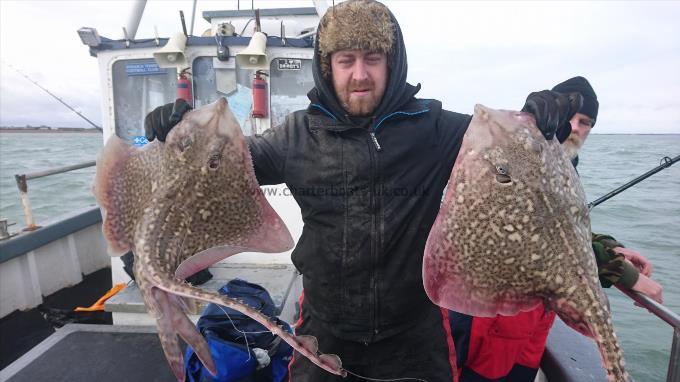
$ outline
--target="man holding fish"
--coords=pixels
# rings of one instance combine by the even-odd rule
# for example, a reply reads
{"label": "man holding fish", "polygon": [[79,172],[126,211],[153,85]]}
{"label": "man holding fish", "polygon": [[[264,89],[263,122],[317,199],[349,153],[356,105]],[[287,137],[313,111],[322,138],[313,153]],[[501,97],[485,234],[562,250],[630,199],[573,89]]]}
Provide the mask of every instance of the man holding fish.
{"label": "man holding fish", "polygon": [[[512,316],[476,317],[455,312],[451,313],[452,329],[460,371],[460,382],[482,382],[493,381],[516,382],[531,382],[535,379],[546,344],[547,337],[555,317],[555,312],[547,311],[541,305],[538,308]],[[645,257],[625,247],[609,235],[592,234],[592,246],[597,263],[600,282],[603,287],[618,286],[645,294],[662,304],[662,287],[651,278],[651,264]],[[592,87],[584,77],[574,77],[555,86],[552,90],[565,94],[578,93],[584,98],[581,108],[570,120],[571,133],[563,145],[575,168],[578,163],[578,153],[588,136],[597,118],[599,103]]]}
{"label": "man holding fish", "polygon": [[[342,193],[310,192],[292,194],[301,208],[304,225],[303,232],[292,254],[292,261],[303,276],[304,292],[300,299],[300,317],[296,325],[296,334],[317,337],[319,352],[338,354],[342,360],[342,371],[356,379],[412,379],[432,382],[457,380],[457,370],[446,298],[433,304],[423,286],[432,274],[423,271],[423,254],[428,236],[439,211],[442,197],[472,117],[443,110],[440,101],[414,98],[421,86],[408,85],[406,52],[398,22],[383,4],[369,0],[350,0],[329,9],[320,22],[317,34],[313,70],[315,86],[309,93],[309,108],[290,114],[282,125],[246,139],[259,185],[286,183],[290,190],[309,190],[340,189]],[[570,130],[568,122],[580,106],[580,98],[546,90],[530,94],[523,108],[526,113],[516,113],[510,118],[524,126],[522,134],[540,137],[541,141],[531,146],[542,152],[542,145],[565,140]],[[179,101],[160,107],[148,116],[145,125],[148,138],[162,140],[190,107]],[[289,368],[291,381],[342,381],[340,377],[324,371],[296,352]],[[501,184],[512,178],[498,165],[496,178]],[[480,113],[491,123],[497,115],[480,107]],[[430,288],[447,288],[440,281],[427,283]],[[581,322],[575,315],[575,326]],[[571,302],[563,299],[558,304]]]}

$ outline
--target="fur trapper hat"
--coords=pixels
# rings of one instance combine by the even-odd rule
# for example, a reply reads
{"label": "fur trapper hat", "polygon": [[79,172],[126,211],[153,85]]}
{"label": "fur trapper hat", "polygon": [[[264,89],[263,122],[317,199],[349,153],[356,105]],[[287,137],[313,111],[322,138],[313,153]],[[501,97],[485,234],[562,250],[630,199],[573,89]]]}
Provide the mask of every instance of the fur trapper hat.
{"label": "fur trapper hat", "polygon": [[360,49],[384,53],[389,56],[392,50],[394,39],[394,25],[391,19],[391,15],[387,7],[377,1],[369,0],[349,0],[328,9],[319,23],[318,44],[321,72],[324,78],[329,78],[331,70],[330,63],[330,55],[334,52],[347,49]]}

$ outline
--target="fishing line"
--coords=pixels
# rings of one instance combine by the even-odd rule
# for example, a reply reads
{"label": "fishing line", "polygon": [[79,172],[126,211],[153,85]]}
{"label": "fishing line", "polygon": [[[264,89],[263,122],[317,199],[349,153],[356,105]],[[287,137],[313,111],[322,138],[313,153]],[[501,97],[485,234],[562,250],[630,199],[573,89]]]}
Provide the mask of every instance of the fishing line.
{"label": "fishing line", "polygon": [[225,310],[223,306],[216,304],[225,314],[228,317],[235,329],[241,333],[248,334],[256,334],[269,333],[273,334],[270,330],[258,331],[250,331],[248,332],[240,330],[236,327],[229,315]]}
{"label": "fishing line", "polygon": [[247,358],[246,362],[250,360],[251,358],[251,352],[246,334],[247,333],[237,328],[235,324],[228,313],[226,311],[221,305],[217,305],[224,313],[227,317],[235,330],[243,335],[248,355],[248,360]]}
{"label": "fishing line", "polygon": [[236,327],[236,326],[229,314],[224,308],[222,305],[216,304],[223,312],[226,315],[230,322],[233,328],[238,332],[242,334],[244,339],[248,354],[248,358],[246,362],[250,360],[251,358],[251,352],[246,334],[255,334],[270,333],[273,335],[270,330],[263,331],[259,331],[249,332],[243,331]]}
{"label": "fishing line", "polygon": [[410,377],[400,378],[384,379],[376,378],[372,378],[360,375],[352,372],[346,369],[342,370],[353,376],[370,381],[383,382],[409,381],[428,382],[427,380],[419,378]]}

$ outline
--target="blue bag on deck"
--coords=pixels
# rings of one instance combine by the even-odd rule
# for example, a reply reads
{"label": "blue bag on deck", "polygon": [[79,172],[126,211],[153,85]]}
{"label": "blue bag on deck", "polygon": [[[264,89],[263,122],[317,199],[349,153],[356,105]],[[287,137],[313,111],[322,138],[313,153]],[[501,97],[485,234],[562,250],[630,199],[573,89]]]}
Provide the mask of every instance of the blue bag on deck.
{"label": "blue bag on deck", "polygon": [[[188,382],[281,382],[288,379],[288,364],[292,356],[293,350],[287,343],[271,333],[265,327],[241,313],[227,307],[209,304],[204,310],[197,324],[198,329],[206,339],[218,372],[218,376],[212,376],[204,367],[191,347],[188,346],[185,355],[185,369]],[[261,286],[239,279],[233,279],[220,289],[219,293],[241,301],[268,316],[292,334],[290,325],[276,317],[276,308],[268,292]],[[267,366],[260,367],[253,349],[264,349],[271,360]]]}

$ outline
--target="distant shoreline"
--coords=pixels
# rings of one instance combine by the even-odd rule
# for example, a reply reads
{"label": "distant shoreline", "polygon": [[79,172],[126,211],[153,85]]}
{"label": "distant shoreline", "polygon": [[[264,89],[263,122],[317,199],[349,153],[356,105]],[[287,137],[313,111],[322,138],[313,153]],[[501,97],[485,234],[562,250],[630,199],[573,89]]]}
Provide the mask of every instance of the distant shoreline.
{"label": "distant shoreline", "polygon": [[81,128],[45,129],[37,129],[15,128],[0,128],[0,134],[5,133],[24,133],[35,134],[55,133],[59,134],[68,133],[97,133],[101,134],[101,131],[93,128]]}

